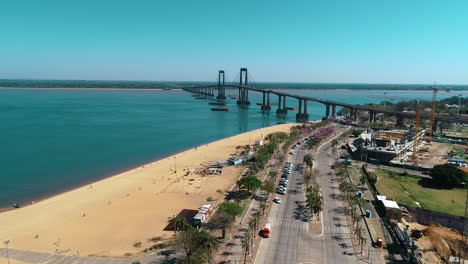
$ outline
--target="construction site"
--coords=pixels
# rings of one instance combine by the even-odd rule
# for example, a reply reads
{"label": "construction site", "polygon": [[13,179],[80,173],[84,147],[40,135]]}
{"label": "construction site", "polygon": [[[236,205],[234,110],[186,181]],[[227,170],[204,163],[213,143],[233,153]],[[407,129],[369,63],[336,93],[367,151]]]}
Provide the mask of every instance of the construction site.
{"label": "construction site", "polygon": [[[436,97],[437,91],[444,89],[433,86],[433,100],[429,102],[417,101],[415,109],[415,119],[403,121],[397,118],[397,126],[394,125],[394,117],[390,117],[383,114],[372,117],[367,121],[365,117],[358,122],[356,132],[353,137],[349,137],[347,144],[341,145],[341,158],[349,158],[373,165],[365,170],[367,175],[373,175],[377,178],[372,185],[375,195],[375,203],[384,211],[381,216],[388,220],[387,228],[399,245],[403,253],[411,263],[468,263],[467,235],[468,227],[468,194],[466,182],[454,189],[440,189],[435,186],[425,185],[426,179],[431,179],[431,171],[435,165],[453,164],[466,173],[468,172],[466,157],[468,153],[468,139],[465,132],[467,128],[466,124],[442,124],[435,120],[435,110],[438,103]],[[441,132],[437,134],[438,126]],[[441,133],[444,128],[446,133]]]}

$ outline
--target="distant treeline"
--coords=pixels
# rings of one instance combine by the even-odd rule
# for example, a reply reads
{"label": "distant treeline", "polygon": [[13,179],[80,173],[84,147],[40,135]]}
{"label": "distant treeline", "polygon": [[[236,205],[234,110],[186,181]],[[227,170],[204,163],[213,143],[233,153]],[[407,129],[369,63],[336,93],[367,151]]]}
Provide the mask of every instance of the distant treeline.
{"label": "distant treeline", "polygon": [[[111,88],[134,89],[160,89],[169,88],[169,89],[193,86],[202,85],[210,85],[217,84],[213,82],[175,81],[119,81],[97,80],[29,80],[7,79],[0,79],[0,87],[25,88]],[[430,85],[383,84],[350,84],[328,83],[280,83],[263,82],[251,84],[257,88],[272,89],[329,89],[384,90],[431,90]],[[468,90],[468,85],[447,85],[453,90]]]}

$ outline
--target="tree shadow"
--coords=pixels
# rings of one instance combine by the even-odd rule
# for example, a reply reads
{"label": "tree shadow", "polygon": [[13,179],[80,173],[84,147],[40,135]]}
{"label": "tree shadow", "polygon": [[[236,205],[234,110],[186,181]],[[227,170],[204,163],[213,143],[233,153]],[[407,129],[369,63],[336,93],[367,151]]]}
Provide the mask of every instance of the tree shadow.
{"label": "tree shadow", "polygon": [[168,258],[164,259],[161,263],[162,264],[175,264],[177,263],[177,259],[175,258]]}
{"label": "tree shadow", "polygon": [[428,178],[422,178],[416,183],[419,185],[424,188],[434,189],[443,190],[450,190],[454,188],[451,188],[447,187],[434,183],[432,180]]}
{"label": "tree shadow", "polygon": [[341,197],[342,196],[335,193],[331,193],[330,195],[329,193],[329,197],[335,200],[339,200],[338,201],[342,200]]}
{"label": "tree shadow", "polygon": [[161,255],[166,257],[167,258],[171,255],[175,254],[176,253],[175,250],[165,250],[158,252],[158,255]]}
{"label": "tree shadow", "polygon": [[250,197],[250,193],[249,193],[245,190],[241,190],[239,191],[230,191],[226,194],[225,199],[225,200],[229,201],[230,200],[244,200],[249,198]]}
{"label": "tree shadow", "polygon": [[338,245],[342,248],[349,248],[349,245],[346,243],[341,243]]}
{"label": "tree shadow", "polygon": [[343,208],[339,207],[331,209],[328,211],[334,213],[339,214],[343,214],[345,213]]}
{"label": "tree shadow", "polygon": [[343,239],[344,238],[340,235],[333,235],[331,238],[337,241],[342,241]]}

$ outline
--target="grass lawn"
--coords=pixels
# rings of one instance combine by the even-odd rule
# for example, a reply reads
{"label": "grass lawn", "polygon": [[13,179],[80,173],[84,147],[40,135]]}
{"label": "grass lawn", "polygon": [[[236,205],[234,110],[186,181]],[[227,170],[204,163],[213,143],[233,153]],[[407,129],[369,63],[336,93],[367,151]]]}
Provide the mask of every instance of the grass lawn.
{"label": "grass lawn", "polygon": [[376,187],[381,195],[384,195],[395,200],[397,203],[405,205],[417,207],[415,202],[419,202],[422,208],[454,215],[463,216],[465,207],[466,191],[460,188],[456,188],[451,190],[443,189],[437,189],[424,187],[418,183],[421,178],[414,176],[401,176],[397,173],[380,169],[375,171],[378,177]]}

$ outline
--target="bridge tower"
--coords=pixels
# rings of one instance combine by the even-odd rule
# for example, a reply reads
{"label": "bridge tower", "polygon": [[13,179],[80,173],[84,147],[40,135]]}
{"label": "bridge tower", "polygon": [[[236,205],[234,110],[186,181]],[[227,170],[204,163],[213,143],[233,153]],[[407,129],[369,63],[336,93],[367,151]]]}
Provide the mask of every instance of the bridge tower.
{"label": "bridge tower", "polygon": [[218,75],[218,96],[215,98],[220,99],[226,99],[225,92],[225,74],[224,70],[219,70]]}
{"label": "bridge tower", "polygon": [[248,96],[248,89],[244,88],[248,85],[248,73],[247,68],[240,68],[239,83],[239,98],[237,102],[238,105],[248,105],[250,104]]}

